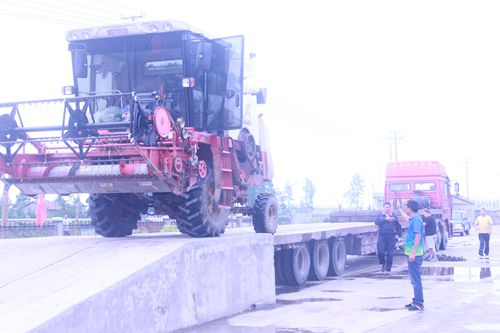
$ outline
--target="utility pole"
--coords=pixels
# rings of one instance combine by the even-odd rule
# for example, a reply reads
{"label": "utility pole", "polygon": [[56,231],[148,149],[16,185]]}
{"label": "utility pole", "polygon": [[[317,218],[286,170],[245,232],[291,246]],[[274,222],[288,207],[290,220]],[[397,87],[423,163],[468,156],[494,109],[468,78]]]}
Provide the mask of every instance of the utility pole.
{"label": "utility pole", "polygon": [[471,159],[469,158],[464,158],[465,169],[466,175],[466,197],[469,198],[469,182],[468,169],[470,162],[471,164]]}
{"label": "utility pole", "polygon": [[[395,130],[391,132],[392,134],[392,136],[387,139],[394,143],[394,152],[395,162],[399,161],[398,160],[398,145],[399,141],[403,138],[399,135],[399,131]],[[390,158],[391,162],[392,160],[392,143],[390,146],[390,153],[391,151]]]}
{"label": "utility pole", "polygon": [[10,185],[5,182],[4,183],[3,189],[2,208],[2,224],[3,226],[7,226],[8,224],[8,220],[9,196],[9,191]]}

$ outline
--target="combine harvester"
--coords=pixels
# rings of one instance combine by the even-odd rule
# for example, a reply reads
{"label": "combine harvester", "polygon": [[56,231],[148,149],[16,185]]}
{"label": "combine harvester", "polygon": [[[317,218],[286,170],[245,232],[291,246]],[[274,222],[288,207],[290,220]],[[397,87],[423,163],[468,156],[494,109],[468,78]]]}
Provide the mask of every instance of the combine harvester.
{"label": "combine harvester", "polygon": [[[321,280],[330,275],[342,275],[347,254],[374,253],[376,245],[376,229],[373,223],[303,225],[277,229],[278,203],[273,193],[260,193],[253,204],[248,203],[248,188],[272,181],[273,171],[262,118],[253,113],[253,126],[260,129],[259,134],[244,124],[244,104],[265,102],[265,89],[244,86],[244,36],[212,39],[186,24],[175,21],[137,22],[69,31],[67,35],[72,61],[74,85],[64,88],[67,98],[7,103],[0,103],[0,173],[5,184],[15,186],[27,195],[89,193],[89,214],[97,233],[105,237],[124,237],[132,234],[141,215],[151,211],[174,218],[180,232],[196,238],[168,236],[179,248],[189,252],[189,261],[179,254],[168,260],[170,252],[156,243],[150,253],[143,237],[134,237],[138,242],[110,241],[87,238],[90,248],[100,248],[85,257],[86,268],[92,274],[81,273],[68,284],[68,273],[76,267],[81,270],[80,262],[73,262],[86,247],[71,250],[64,260],[56,256],[53,263],[44,268],[34,264],[33,271],[17,280],[4,276],[4,296],[9,297],[26,288],[30,277],[47,271],[47,276],[35,284],[42,288],[56,279],[63,279],[69,288],[85,283],[86,293],[69,300],[68,311],[51,313],[50,324],[42,325],[44,318],[18,319],[30,328],[39,327],[41,331],[56,331],[76,314],[76,308],[90,309],[96,300],[109,299],[110,306],[99,305],[106,314],[92,312],[85,324],[74,331],[98,331],[106,328],[141,325],[144,331],[167,331],[214,319],[247,309],[251,304],[275,302],[274,275],[278,284],[303,285],[308,279]],[[209,239],[224,234],[230,212],[253,216],[253,226],[257,234],[233,232],[223,238]],[[103,259],[108,268],[116,266],[116,279],[110,279],[106,290],[87,284],[98,278]],[[131,251],[116,251],[112,245],[140,252],[141,266],[120,257]],[[183,315],[175,316],[175,304],[158,305],[171,300],[188,304]],[[148,268],[147,279],[139,278],[145,268],[143,262],[152,265],[160,263],[157,269]],[[116,298],[127,300],[129,306],[114,309]],[[18,241],[20,251],[28,251],[31,243]],[[16,318],[7,307],[3,313],[6,320]],[[147,284],[150,296],[136,295]],[[58,290],[37,299],[47,301],[56,294]],[[16,271],[25,262],[17,261],[11,268]],[[171,290],[177,290],[177,297],[165,297]],[[136,268],[124,271],[123,262]],[[38,305],[40,310],[51,308],[46,303]],[[59,271],[50,273],[50,268],[60,267]],[[26,302],[31,304],[35,301],[27,297]],[[87,276],[84,282],[78,279]]]}

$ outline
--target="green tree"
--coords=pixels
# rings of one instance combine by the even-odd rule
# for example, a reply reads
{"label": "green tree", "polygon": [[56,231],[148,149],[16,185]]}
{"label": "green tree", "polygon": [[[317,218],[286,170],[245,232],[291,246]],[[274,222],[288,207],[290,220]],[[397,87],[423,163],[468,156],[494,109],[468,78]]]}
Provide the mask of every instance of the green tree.
{"label": "green tree", "polygon": [[285,185],[284,192],[284,200],[285,198],[287,208],[290,209],[293,201],[293,192],[292,185],[287,181]]}
{"label": "green tree", "polygon": [[364,184],[364,180],[363,179],[359,173],[355,173],[352,178],[350,186],[350,190],[346,193],[351,208],[359,209],[362,207],[361,206],[360,202],[363,195],[365,186]]}
{"label": "green tree", "polygon": [[15,202],[9,207],[9,218],[36,218],[36,213],[34,207],[33,209],[33,204],[36,204],[36,200],[32,198],[21,192],[17,197]]}
{"label": "green tree", "polygon": [[311,210],[313,209],[313,201],[315,193],[315,187],[312,181],[308,178],[306,178],[305,183],[303,189],[305,195],[304,204],[304,208]]}

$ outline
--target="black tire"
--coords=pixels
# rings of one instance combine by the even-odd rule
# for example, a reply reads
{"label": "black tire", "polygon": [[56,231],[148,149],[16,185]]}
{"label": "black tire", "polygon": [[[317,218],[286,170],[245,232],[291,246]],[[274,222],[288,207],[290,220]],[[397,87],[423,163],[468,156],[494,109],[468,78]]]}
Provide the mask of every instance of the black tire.
{"label": "black tire", "polygon": [[308,249],[306,245],[301,243],[301,244],[296,245],[293,249],[285,250],[282,255],[281,261],[283,270],[283,276],[286,284],[293,286],[300,286],[304,285],[307,280],[309,274],[310,266],[310,255]]}
{"label": "black tire", "polygon": [[254,207],[253,224],[255,232],[260,233],[269,233],[274,234],[276,231],[278,223],[278,202],[276,198],[273,194],[269,193],[260,193],[255,201]]}
{"label": "black tire", "polygon": [[213,179],[213,173],[209,167],[207,178],[200,181],[198,185],[187,193],[186,199],[182,200],[178,207],[180,213],[176,221],[177,226],[182,233],[195,237],[215,237],[224,232],[231,209],[231,207],[226,205],[220,205],[220,201],[215,203],[214,197],[215,187]]}
{"label": "black tire", "polygon": [[137,228],[137,223],[140,218],[141,212],[145,212],[148,208],[140,199],[137,195],[131,194],[91,194],[87,200],[89,204],[89,215],[91,219],[91,224],[95,226],[95,232],[105,237],[124,237],[132,234],[133,230]]}
{"label": "black tire", "polygon": [[310,245],[311,265],[309,275],[309,280],[316,280],[316,281],[325,279],[327,277],[330,263],[330,253],[329,249],[328,240],[313,240]]}
{"label": "black tire", "polygon": [[344,272],[346,260],[346,248],[344,240],[335,238],[331,241],[330,262],[328,273],[329,276],[340,276]]}
{"label": "black tire", "polygon": [[283,276],[283,270],[282,265],[283,267],[282,260],[282,254],[284,253],[284,249],[279,251],[275,251],[274,256],[275,276],[275,284],[278,285],[286,284],[285,280]]}

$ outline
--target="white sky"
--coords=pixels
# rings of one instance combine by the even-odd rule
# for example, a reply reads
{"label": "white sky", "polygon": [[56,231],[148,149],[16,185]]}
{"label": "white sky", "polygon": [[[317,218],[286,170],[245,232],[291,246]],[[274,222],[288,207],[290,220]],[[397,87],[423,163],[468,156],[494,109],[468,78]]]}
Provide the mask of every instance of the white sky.
{"label": "white sky", "polygon": [[265,110],[266,121],[270,131],[275,172],[275,183],[279,189],[287,181],[298,184],[294,190],[296,199],[300,197],[303,179],[310,178],[316,186],[315,206],[336,206],[356,171],[363,176],[368,194],[382,190],[386,164],[390,158],[393,141],[388,140],[396,130],[402,138],[398,144],[398,159],[435,159],[444,163],[452,181],[461,182],[462,195],[466,195],[465,158],[469,158],[469,193],[471,197],[500,198],[500,161],[498,152],[497,117],[500,105],[500,3],[496,1],[312,1],[303,2],[258,0],[166,1],[91,0],[78,4],[76,0],[0,0],[0,101],[24,100],[59,96],[61,86],[71,84],[71,70],[64,33],[69,29],[119,22],[121,15],[137,14],[141,10],[147,14],[146,19],[174,19],[187,22],[217,37],[245,34],[247,51],[257,53],[259,78],[268,88],[268,103]]}

